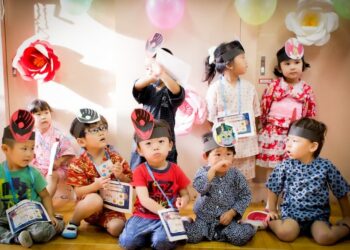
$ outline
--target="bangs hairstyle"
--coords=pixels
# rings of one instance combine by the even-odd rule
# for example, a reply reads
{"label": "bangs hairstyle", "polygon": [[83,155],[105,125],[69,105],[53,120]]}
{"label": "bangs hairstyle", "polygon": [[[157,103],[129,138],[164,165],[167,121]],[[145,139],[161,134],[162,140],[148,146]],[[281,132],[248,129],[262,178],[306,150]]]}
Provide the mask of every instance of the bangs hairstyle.
{"label": "bangs hairstyle", "polygon": [[107,129],[108,127],[108,123],[104,116],[100,115],[100,121],[98,121],[94,123],[89,124],[87,123],[83,123],[78,120],[78,118],[74,118],[70,128],[70,133],[73,137],[78,138],[83,138],[87,135],[86,134],[85,130],[90,128],[101,122],[103,123],[101,124],[107,125]]}
{"label": "bangs hairstyle", "polygon": [[[235,40],[228,43],[222,43],[215,49],[214,54],[214,61],[213,63],[209,63],[209,57],[211,56],[207,56],[205,60],[205,75],[203,80],[204,82],[208,82],[208,86],[209,85],[215,76],[216,72],[222,74],[226,68],[226,65],[233,61],[235,57],[245,52],[243,47],[239,41]],[[241,51],[243,52],[239,53],[234,56],[234,57],[229,59],[225,59],[225,55],[229,52],[234,50]]]}
{"label": "bangs hairstyle", "polygon": [[327,132],[327,128],[325,124],[321,122],[311,118],[308,118],[304,117],[292,123],[288,130],[293,126],[299,127],[305,129],[312,131],[319,138],[317,141],[313,141],[311,142],[316,142],[319,144],[317,149],[313,154],[314,158],[318,157],[321,151],[324,144],[326,132]]}
{"label": "bangs hairstyle", "polygon": [[52,112],[52,110],[50,106],[46,101],[38,99],[36,99],[30,103],[28,107],[28,111],[33,114],[39,112],[43,111],[48,110],[51,112]]}
{"label": "bangs hairstyle", "polygon": [[[167,137],[169,140],[170,143],[172,141],[171,134],[171,130],[169,124],[165,120],[159,119],[161,120],[154,120],[154,125],[152,134],[149,139],[152,139],[162,137]],[[134,135],[134,140],[139,146],[139,142],[143,141],[142,139],[138,137],[136,133]]]}
{"label": "bangs hairstyle", "polygon": [[[235,156],[236,154],[235,147],[233,146],[231,147],[226,147],[228,151],[232,151]],[[214,150],[216,149],[212,149],[206,152],[205,153],[206,157],[208,157],[210,153]]]}
{"label": "bangs hairstyle", "polygon": [[[277,66],[275,66],[274,71],[273,73],[278,77],[284,77],[281,71],[281,66],[280,66],[283,61],[292,60],[294,60],[288,57],[285,51],[285,47],[283,47],[276,53],[277,61]],[[306,69],[311,67],[310,64],[305,61],[304,56],[301,59],[303,65],[302,66],[302,71],[305,71]]]}

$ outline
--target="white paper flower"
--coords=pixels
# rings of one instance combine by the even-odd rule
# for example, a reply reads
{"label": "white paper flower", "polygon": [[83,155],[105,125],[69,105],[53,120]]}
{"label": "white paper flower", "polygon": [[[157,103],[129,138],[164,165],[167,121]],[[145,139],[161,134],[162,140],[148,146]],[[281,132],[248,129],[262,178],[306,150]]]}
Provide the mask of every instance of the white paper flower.
{"label": "white paper flower", "polygon": [[305,45],[314,45],[321,46],[328,42],[330,38],[330,33],[338,28],[339,23],[339,19],[337,14],[324,7],[331,4],[330,2],[325,0],[323,1],[317,0],[319,1],[308,1],[308,4],[305,4],[306,1],[299,1],[298,5],[298,9],[296,12],[292,12],[287,15],[285,21],[287,29],[295,33],[298,41]]}

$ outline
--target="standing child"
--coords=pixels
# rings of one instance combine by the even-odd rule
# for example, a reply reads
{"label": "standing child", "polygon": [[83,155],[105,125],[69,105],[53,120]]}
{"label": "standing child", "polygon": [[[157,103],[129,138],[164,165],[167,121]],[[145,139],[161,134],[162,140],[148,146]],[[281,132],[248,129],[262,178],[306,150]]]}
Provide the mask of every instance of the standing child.
{"label": "standing child", "polygon": [[[175,142],[175,134],[174,130],[175,124],[175,116],[177,108],[180,106],[185,98],[185,92],[182,86],[179,85],[174,79],[170,77],[166,70],[153,58],[146,58],[145,68],[146,66],[146,75],[135,82],[132,92],[134,97],[137,102],[143,104],[143,108],[152,114],[155,119],[161,119],[167,121],[170,127],[171,137],[173,144],[172,151],[168,154],[167,158],[170,162],[177,163],[177,152]],[[145,161],[138,153],[135,145],[135,149],[132,153],[130,163],[131,167],[133,170],[141,163]],[[165,48],[161,48],[165,51],[171,54],[173,53]]]}
{"label": "standing child", "polygon": [[[208,81],[209,86],[206,97],[208,109],[208,120],[212,123],[216,123],[219,117],[226,117],[234,115],[240,115],[249,111],[251,115],[250,125],[255,132],[255,122],[254,118],[260,116],[260,106],[258,96],[255,87],[246,80],[239,78],[246,72],[247,66],[244,50],[240,42],[236,40],[228,43],[223,43],[218,46],[213,53],[208,56],[205,63],[206,69],[205,81]],[[233,165],[239,169],[248,180],[255,177],[255,156],[258,152],[257,135],[252,135],[243,138],[239,138],[236,148],[236,153]],[[220,75],[220,79],[211,83],[217,71]]]}
{"label": "standing child", "polygon": [[[332,245],[350,233],[350,207],[347,194],[349,193],[350,188],[346,181],[333,164],[328,160],[319,157],[325,139],[326,127],[323,123],[317,121],[310,118],[302,118],[292,123],[289,130],[286,145],[286,149],[289,159],[277,165],[270,176],[266,185],[269,190],[268,195],[269,214],[270,218],[269,227],[281,241],[293,241],[298,237],[299,233],[310,233],[316,242],[321,245]],[[338,200],[344,218],[335,225],[329,223],[330,210],[329,199],[329,187]],[[281,218],[279,218],[277,211],[277,197],[283,192],[283,202],[281,205]]]}
{"label": "standing child", "polygon": [[[51,197],[46,188],[47,183],[38,170],[28,165],[30,164],[34,156],[34,143],[35,133],[33,132],[34,124],[34,119],[28,111],[22,110],[18,110],[11,117],[10,125],[5,127],[2,139],[2,150],[6,156],[6,160],[0,164],[0,180],[1,184],[0,193],[0,243],[5,244],[12,244],[10,243],[20,244],[25,247],[30,247],[34,242],[38,243],[47,242],[53,238],[57,234],[61,233],[64,227],[64,220],[57,220],[54,216]],[[27,227],[18,234],[12,234],[9,228],[9,223],[6,214],[6,210],[21,201],[26,199],[41,202],[45,208],[52,222],[37,222]]]}
{"label": "standing child", "polygon": [[245,244],[256,234],[256,229],[250,224],[238,223],[242,217],[251,200],[251,194],[246,179],[237,169],[231,167],[234,161],[235,147],[220,147],[214,140],[211,131],[203,136],[204,152],[203,156],[208,164],[198,170],[194,179],[193,185],[200,195],[197,200],[193,209],[196,215],[195,223],[185,223],[189,243],[197,243],[205,239],[228,242],[234,245],[240,246]]}
{"label": "standing child", "polygon": [[[42,100],[36,99],[29,105],[29,110],[33,115],[35,119],[36,136],[35,141],[35,156],[32,164],[39,170],[46,179],[48,183],[47,188],[52,198],[55,195],[60,178],[64,180],[68,164],[73,158],[75,156],[75,152],[68,137],[66,136],[59,130],[52,125],[51,108],[47,102]],[[51,148],[55,142],[59,142],[58,147],[58,152],[54,164],[52,175],[48,175],[48,171],[50,163]]]}
{"label": "standing child", "polygon": [[301,80],[302,72],[310,65],[304,61],[304,50],[302,45],[295,39],[289,39],[284,46],[277,53],[278,66],[276,67],[274,72],[279,78],[275,80],[266,88],[262,97],[261,108],[262,112],[261,119],[262,128],[259,134],[259,154],[257,157],[257,165],[264,167],[273,168],[288,156],[285,153],[285,143],[288,129],[292,121],[305,117],[314,117],[316,113],[315,108],[316,105],[313,92],[311,88],[305,81]]}
{"label": "standing child", "polygon": [[[112,150],[107,144],[108,123],[104,117],[99,115],[95,110],[85,108],[80,110],[80,114],[74,119],[69,130],[83,150],[82,154],[77,158],[73,160],[69,166],[67,174],[67,184],[73,186],[78,200],[71,219],[62,234],[64,238],[72,239],[77,237],[78,228],[82,219],[89,223],[103,227],[113,236],[118,236],[122,230],[126,219],[125,214],[108,209],[103,206],[103,201],[98,192],[101,189],[111,180],[119,180],[123,182],[130,182],[132,175],[128,164],[119,154]],[[103,165],[113,172],[110,176],[103,177],[99,175],[98,168]]]}
{"label": "standing child", "polygon": [[[146,162],[141,164],[134,170],[133,177],[133,184],[136,188],[137,198],[133,215],[128,221],[124,230],[119,239],[120,245],[125,249],[137,249],[148,246],[150,244],[153,249],[166,250],[175,248],[177,244],[169,241],[160,219],[158,215],[158,211],[169,207],[168,201],[172,202],[178,208],[184,208],[187,204],[189,200],[189,196],[187,188],[190,182],[179,166],[165,159],[172,148],[171,134],[169,126],[165,121],[152,120],[149,113],[145,115],[139,110],[135,110],[136,119],[133,119],[134,125],[140,128],[139,124],[144,124],[141,127],[142,133],[136,129],[135,138],[139,154],[145,158]],[[136,124],[135,120],[140,121]]]}

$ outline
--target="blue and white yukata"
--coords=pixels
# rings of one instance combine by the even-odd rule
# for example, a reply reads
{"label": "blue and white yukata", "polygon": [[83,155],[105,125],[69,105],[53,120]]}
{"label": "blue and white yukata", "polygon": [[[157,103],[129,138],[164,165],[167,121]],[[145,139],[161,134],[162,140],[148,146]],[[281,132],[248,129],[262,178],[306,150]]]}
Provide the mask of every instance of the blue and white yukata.
{"label": "blue and white yukata", "polygon": [[339,199],[345,196],[350,191],[350,187],[344,178],[331,161],[318,157],[309,164],[304,164],[295,159],[288,159],[277,165],[271,174],[265,186],[278,196],[279,194],[283,193],[283,201],[281,205],[281,220],[289,218],[296,220],[303,231],[305,225],[309,229],[314,221],[324,221],[329,224],[330,211],[329,196],[329,189],[331,189],[336,198]]}
{"label": "blue and white yukata", "polygon": [[[185,223],[189,243],[197,243],[205,239],[228,242],[232,244],[240,246],[245,244],[256,234],[256,230],[251,224],[238,224],[239,218],[240,220],[251,200],[251,193],[249,187],[245,178],[241,172],[234,168],[230,168],[224,177],[215,176],[210,183],[207,176],[210,166],[204,166],[198,170],[194,179],[193,184],[194,188],[198,191],[200,195],[197,200],[193,209],[196,215],[196,220],[192,223]],[[226,226],[219,223],[221,215],[231,209],[234,209],[237,213],[237,215],[230,224]]]}

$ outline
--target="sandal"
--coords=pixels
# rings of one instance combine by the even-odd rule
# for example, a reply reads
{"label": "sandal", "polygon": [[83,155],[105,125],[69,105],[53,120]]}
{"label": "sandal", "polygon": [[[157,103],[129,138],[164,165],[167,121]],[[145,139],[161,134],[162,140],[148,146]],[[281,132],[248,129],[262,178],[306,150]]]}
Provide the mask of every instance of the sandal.
{"label": "sandal", "polygon": [[76,224],[68,223],[64,230],[63,231],[61,235],[64,238],[69,239],[73,239],[77,238],[78,230],[78,226],[74,225]]}

